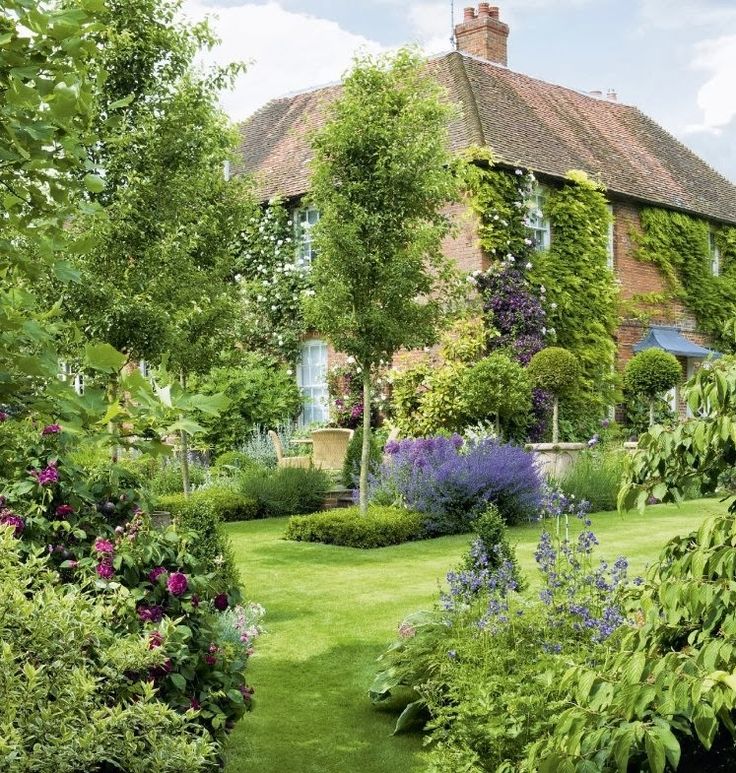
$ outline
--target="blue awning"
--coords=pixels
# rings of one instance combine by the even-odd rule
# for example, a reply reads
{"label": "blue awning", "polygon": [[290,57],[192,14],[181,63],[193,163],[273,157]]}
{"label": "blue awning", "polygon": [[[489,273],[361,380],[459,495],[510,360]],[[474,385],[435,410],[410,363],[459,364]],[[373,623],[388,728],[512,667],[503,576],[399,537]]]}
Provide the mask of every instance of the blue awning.
{"label": "blue awning", "polygon": [[705,348],[686,339],[676,328],[663,326],[652,326],[645,337],[632,348],[635,353],[652,348],[659,348],[681,357],[704,359],[708,357],[718,358],[722,355],[715,351]]}

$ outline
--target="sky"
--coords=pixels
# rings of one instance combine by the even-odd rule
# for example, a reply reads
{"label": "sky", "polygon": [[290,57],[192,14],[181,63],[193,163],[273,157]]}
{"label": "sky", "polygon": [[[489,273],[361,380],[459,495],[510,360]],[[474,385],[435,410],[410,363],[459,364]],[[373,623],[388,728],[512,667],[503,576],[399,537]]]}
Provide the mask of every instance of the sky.
{"label": "sky", "polygon": [[[736,183],[736,0],[497,0],[503,21],[510,25],[509,68],[560,85],[587,91],[615,89],[621,102],[638,106],[730,180]],[[209,15],[222,44],[207,56],[210,62],[244,61],[250,66],[231,92],[222,96],[223,107],[234,120],[243,120],[272,98],[341,80],[356,54],[388,51],[408,43],[417,43],[429,54],[451,51],[451,1],[443,0],[184,0],[184,12],[194,21]],[[477,4],[474,0],[455,0],[455,21],[461,19],[463,6]]]}

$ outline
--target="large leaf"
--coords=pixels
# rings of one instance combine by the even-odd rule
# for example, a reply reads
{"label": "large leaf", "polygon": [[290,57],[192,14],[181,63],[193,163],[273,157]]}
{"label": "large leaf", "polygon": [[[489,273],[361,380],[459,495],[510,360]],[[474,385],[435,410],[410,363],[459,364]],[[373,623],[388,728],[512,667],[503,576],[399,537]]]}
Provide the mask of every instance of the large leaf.
{"label": "large leaf", "polygon": [[84,360],[85,367],[94,370],[107,373],[118,373],[123,367],[127,358],[108,343],[90,344],[85,347]]}

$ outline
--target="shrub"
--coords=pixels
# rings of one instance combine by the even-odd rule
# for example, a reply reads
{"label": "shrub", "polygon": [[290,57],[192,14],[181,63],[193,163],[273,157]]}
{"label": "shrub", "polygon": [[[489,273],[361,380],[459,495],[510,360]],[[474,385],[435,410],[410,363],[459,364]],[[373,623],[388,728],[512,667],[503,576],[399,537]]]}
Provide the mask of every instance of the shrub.
{"label": "shrub", "polygon": [[622,482],[628,453],[622,450],[585,451],[578,456],[574,464],[559,481],[560,488],[568,496],[589,502],[594,512],[616,510],[618,492]]}
{"label": "shrub", "polygon": [[[144,488],[154,497],[183,493],[183,481],[181,467],[178,461],[169,459],[164,461],[154,475],[144,484]],[[204,484],[207,479],[207,469],[200,464],[190,462],[189,469],[191,487],[196,487]]]}
{"label": "shrub", "polygon": [[[273,443],[268,433],[270,428],[259,425],[248,434],[239,450],[249,458],[258,466],[267,469],[275,469],[277,465],[277,458]],[[282,444],[285,449],[290,448],[293,435],[293,427],[287,423],[274,428],[281,439]]]}
{"label": "shrub", "polygon": [[274,517],[315,512],[323,506],[326,494],[330,486],[329,476],[323,471],[315,469],[282,468],[272,472],[255,472],[245,473],[240,479],[240,488],[245,497],[257,503],[259,517]]}
{"label": "shrub", "polygon": [[212,471],[216,474],[231,474],[238,471],[250,470],[259,466],[257,461],[253,460],[252,458],[242,451],[227,451],[217,457],[212,467]]}
{"label": "shrub", "polygon": [[466,443],[459,436],[400,441],[387,445],[386,450],[390,457],[372,483],[371,497],[385,501],[390,497],[412,509],[425,514],[425,525],[429,534],[434,535],[470,531],[473,521],[490,503],[494,503],[507,524],[516,524],[534,517],[541,501],[542,482],[531,455],[515,445],[503,445],[492,439]]}
{"label": "shrub", "polygon": [[229,406],[215,418],[205,419],[202,423],[207,429],[204,440],[208,447],[220,454],[230,450],[258,425],[271,426],[294,419],[301,410],[302,397],[294,378],[288,374],[287,369],[275,361],[261,355],[247,354],[242,364],[235,367],[219,367],[194,383],[193,387],[203,394],[213,394],[224,393],[230,400]]}
{"label": "shrub", "polygon": [[[363,426],[356,428],[354,435],[349,444],[343,465],[342,476],[342,484],[347,488],[351,488],[356,487],[356,481],[359,476],[362,453]],[[382,452],[381,447],[374,433],[371,431],[370,446],[370,457],[369,474],[374,475],[377,471],[382,461]]]}
{"label": "shrub", "polygon": [[317,542],[365,549],[383,547],[420,539],[426,536],[423,526],[423,515],[402,508],[370,506],[366,514],[362,515],[358,507],[332,510],[314,515],[298,516],[290,518],[285,537],[294,541]]}
{"label": "shrub", "polygon": [[49,568],[47,561],[32,557],[22,561],[18,543],[8,528],[0,528],[0,639],[4,647],[0,663],[0,683],[3,687],[0,715],[3,736],[0,745],[0,766],[4,770],[35,770],[67,772],[83,770],[106,770],[110,760],[115,760],[117,770],[137,771],[154,770],[169,773],[211,770],[216,760],[216,750],[210,738],[195,722],[195,714],[176,711],[161,701],[148,681],[151,674],[161,670],[167,661],[166,646],[156,646],[150,633],[124,633],[113,631],[105,622],[108,611],[103,600],[88,597],[72,586],[58,585],[58,575]]}
{"label": "shrub", "polygon": [[579,380],[581,375],[580,365],[576,356],[568,350],[558,347],[550,347],[542,350],[533,356],[528,366],[527,371],[533,385],[539,389],[549,393],[553,396],[552,442],[556,443],[559,439],[559,402],[561,397],[571,393]]}
{"label": "shrub", "polygon": [[518,431],[527,425],[532,407],[531,397],[531,386],[525,370],[521,365],[500,350],[470,367],[465,376],[465,392],[468,408],[468,418],[470,422],[476,422],[491,418],[495,420],[497,435],[503,429],[506,436],[511,435],[511,427],[514,423]]}
{"label": "shrub", "polygon": [[655,400],[677,385],[682,378],[682,369],[676,357],[670,353],[656,348],[652,348],[636,354],[627,364],[624,376],[624,382],[627,390],[634,395],[644,397],[650,404],[650,427],[655,421]]}

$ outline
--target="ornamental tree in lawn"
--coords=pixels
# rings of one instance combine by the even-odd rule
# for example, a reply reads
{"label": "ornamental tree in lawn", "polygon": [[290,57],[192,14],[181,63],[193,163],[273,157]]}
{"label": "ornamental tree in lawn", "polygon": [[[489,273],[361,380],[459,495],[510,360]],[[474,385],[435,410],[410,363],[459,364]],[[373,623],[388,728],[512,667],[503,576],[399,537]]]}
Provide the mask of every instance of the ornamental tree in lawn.
{"label": "ornamental tree in lawn", "polygon": [[441,254],[441,241],[450,226],[440,209],[456,196],[456,183],[450,168],[447,129],[451,111],[440,88],[428,77],[423,60],[411,50],[402,50],[393,57],[359,59],[345,81],[341,97],[332,105],[327,123],[313,138],[314,155],[311,199],[322,215],[314,233],[318,256],[313,268],[314,296],[307,300],[307,320],[339,350],[354,357],[362,373],[364,401],[364,438],[361,461],[360,504],[364,513],[367,505],[367,476],[370,458],[371,375],[382,362],[390,361],[397,349],[421,347],[434,341],[441,311],[440,289],[449,269]]}
{"label": "ornamental tree in lawn", "polygon": [[655,411],[656,399],[671,389],[675,388],[682,378],[682,369],[676,357],[670,353],[660,349],[651,348],[641,352],[633,357],[627,364],[624,376],[625,385],[633,394],[642,396],[649,402],[650,414],[650,427],[655,425]]}
{"label": "ornamental tree in lawn", "polygon": [[571,351],[558,347],[547,347],[533,356],[526,371],[535,386],[548,392],[553,395],[553,415],[552,442],[556,444],[559,440],[559,401],[561,397],[571,393],[579,382],[581,377],[581,371],[578,359]]}

